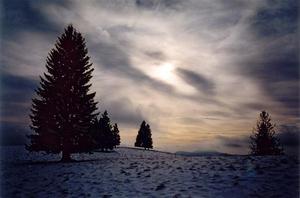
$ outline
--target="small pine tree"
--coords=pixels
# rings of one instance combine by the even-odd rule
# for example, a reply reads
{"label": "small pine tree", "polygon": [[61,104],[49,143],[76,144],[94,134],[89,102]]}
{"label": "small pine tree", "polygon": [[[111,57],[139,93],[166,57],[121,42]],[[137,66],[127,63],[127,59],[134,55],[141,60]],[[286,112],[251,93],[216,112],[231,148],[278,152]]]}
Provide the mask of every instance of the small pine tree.
{"label": "small pine tree", "polygon": [[283,154],[283,150],[279,143],[279,139],[275,136],[275,124],[271,124],[271,118],[267,112],[263,110],[260,114],[259,119],[257,122],[256,126],[253,131],[253,135],[251,136],[250,137],[250,144],[251,154],[256,155],[278,155]]}
{"label": "small pine tree", "polygon": [[99,125],[100,129],[99,131],[101,135],[100,144],[100,148],[105,150],[109,149],[112,150],[114,146],[113,145],[113,139],[112,128],[109,116],[107,111],[105,111],[102,115],[102,116],[99,120]]}
{"label": "small pine tree", "polygon": [[88,53],[84,39],[81,34],[74,29],[72,25],[69,25],[63,34],[59,37],[54,49],[51,50],[47,58],[46,65],[48,73],[44,73],[44,77],[40,77],[40,86],[36,91],[37,97],[32,100],[32,107],[30,116],[32,123],[30,127],[35,133],[28,136],[32,144],[26,145],[26,149],[30,151],[44,151],[48,153],[58,153],[62,152],[62,161],[71,161],[71,153],[83,152],[87,152],[91,150],[91,140],[89,130],[92,121],[97,115],[94,111],[97,109],[94,100],[95,93],[88,93],[91,86],[89,82],[92,77],[93,66],[89,61]]}
{"label": "small pine tree", "polygon": [[153,148],[152,137],[150,126],[144,121],[143,121],[141,125],[136,138],[135,147],[139,147],[148,148],[148,149]]}
{"label": "small pine tree", "polygon": [[120,145],[120,138],[119,131],[117,123],[115,123],[113,127],[112,134],[113,132],[113,146],[115,147],[119,145]]}
{"label": "small pine tree", "polygon": [[96,149],[101,149],[102,151],[107,150],[111,150],[117,146],[118,145],[120,145],[120,138],[118,126],[116,123],[112,127],[111,122],[107,111],[106,111],[100,116],[99,120],[96,118],[90,129],[94,141],[93,142],[93,148]]}
{"label": "small pine tree", "polygon": [[137,135],[135,145],[135,147],[142,147],[142,141],[144,130],[146,126],[146,122],[144,121],[143,121],[140,126],[140,128]]}

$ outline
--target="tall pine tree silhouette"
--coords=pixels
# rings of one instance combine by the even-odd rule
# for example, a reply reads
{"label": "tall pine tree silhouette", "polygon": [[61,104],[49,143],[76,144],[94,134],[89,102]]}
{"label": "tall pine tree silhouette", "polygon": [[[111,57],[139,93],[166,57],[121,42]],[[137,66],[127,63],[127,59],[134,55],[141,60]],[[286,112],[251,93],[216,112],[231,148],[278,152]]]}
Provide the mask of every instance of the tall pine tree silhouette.
{"label": "tall pine tree silhouette", "polygon": [[35,133],[29,136],[31,143],[25,147],[30,151],[45,151],[48,153],[58,153],[62,152],[62,161],[71,161],[71,153],[83,152],[87,152],[91,150],[91,137],[89,133],[89,129],[92,121],[97,115],[94,111],[97,109],[94,100],[95,93],[88,93],[91,86],[89,82],[92,77],[92,63],[89,62],[88,51],[86,47],[85,40],[80,33],[75,30],[72,25],[69,25],[58,39],[54,49],[51,50],[47,58],[46,64],[47,72],[40,79],[40,85],[36,91],[37,97],[32,100],[32,106],[30,118],[32,122],[31,127]]}
{"label": "tall pine tree silhouette", "polygon": [[141,125],[136,138],[135,147],[139,147],[148,148],[148,149],[153,148],[152,136],[150,127],[144,120]]}
{"label": "tall pine tree silhouette", "polygon": [[275,135],[275,124],[272,124],[270,115],[265,111],[262,111],[259,116],[259,120],[258,120],[255,128],[254,128],[252,136],[250,138],[251,142],[250,143],[251,154],[256,155],[278,155],[283,154],[283,150],[281,146],[280,145],[279,140]]}

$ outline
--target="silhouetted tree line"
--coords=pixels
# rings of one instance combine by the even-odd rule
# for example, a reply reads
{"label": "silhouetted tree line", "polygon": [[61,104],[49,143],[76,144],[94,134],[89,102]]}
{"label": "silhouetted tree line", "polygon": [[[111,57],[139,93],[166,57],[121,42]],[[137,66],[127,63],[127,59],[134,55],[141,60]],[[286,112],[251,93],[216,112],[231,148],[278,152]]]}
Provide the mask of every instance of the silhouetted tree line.
{"label": "silhouetted tree line", "polygon": [[[62,161],[71,161],[71,153],[90,152],[98,148],[103,151],[111,150],[120,144],[120,137],[117,123],[112,124],[106,110],[98,119],[97,106],[94,100],[95,92],[90,93],[91,84],[89,82],[92,77],[93,68],[89,60],[88,51],[86,47],[85,40],[80,33],[75,30],[72,25],[69,25],[58,39],[54,48],[49,53],[46,62],[47,73],[40,77],[40,84],[36,91],[36,97],[32,99],[32,105],[30,117],[32,122],[30,127],[35,133],[28,136],[31,141],[30,145],[26,145],[26,149],[30,151],[44,151],[48,153],[62,153]],[[251,137],[251,143],[250,147],[252,155],[278,155],[283,154],[283,150],[279,143],[279,139],[275,135],[275,125],[271,123],[271,119],[269,115],[266,111],[262,111],[256,126]],[[138,132],[134,146],[149,149],[153,148],[152,136],[150,125],[143,121]]]}
{"label": "silhouetted tree line", "polygon": [[[35,133],[28,136],[30,140],[30,144],[25,146],[28,151],[44,151],[47,153],[62,153],[62,161],[71,161],[71,153],[90,152],[96,149],[107,150],[111,150],[120,144],[120,138],[118,126],[115,122],[112,126],[106,110],[98,120],[97,106],[94,100],[95,92],[90,93],[91,84],[89,82],[92,77],[93,68],[89,60],[88,51],[86,47],[85,40],[80,33],[75,30],[72,25],[69,25],[58,39],[54,48],[49,53],[46,62],[47,73],[40,77],[40,84],[36,91],[36,97],[32,99],[32,105],[30,117],[32,122],[30,127]],[[141,136],[143,143],[140,145],[146,148],[152,148],[152,142],[144,143],[145,137]],[[147,125],[148,129],[147,136],[151,138],[151,133],[150,126]]]}

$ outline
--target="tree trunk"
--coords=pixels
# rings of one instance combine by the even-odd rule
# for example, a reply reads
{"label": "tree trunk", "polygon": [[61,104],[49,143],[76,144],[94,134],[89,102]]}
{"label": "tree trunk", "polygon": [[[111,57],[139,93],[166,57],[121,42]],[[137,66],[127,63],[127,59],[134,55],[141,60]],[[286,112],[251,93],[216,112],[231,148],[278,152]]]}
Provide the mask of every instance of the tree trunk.
{"label": "tree trunk", "polygon": [[70,162],[71,160],[71,141],[70,143],[71,139],[71,136],[69,130],[66,130],[66,131],[63,138],[62,156],[62,157],[61,161],[64,162]]}
{"label": "tree trunk", "polygon": [[61,161],[64,162],[69,162],[73,160],[71,160],[71,156],[70,152],[66,151],[62,151],[62,157]]}

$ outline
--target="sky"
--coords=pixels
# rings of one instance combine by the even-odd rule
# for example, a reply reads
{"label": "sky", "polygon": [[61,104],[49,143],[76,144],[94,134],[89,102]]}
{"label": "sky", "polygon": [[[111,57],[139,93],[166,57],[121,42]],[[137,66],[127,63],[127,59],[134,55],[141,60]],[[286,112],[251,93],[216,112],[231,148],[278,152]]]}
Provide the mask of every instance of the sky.
{"label": "sky", "polygon": [[1,88],[1,126],[2,144],[22,144],[26,139],[25,135],[31,133],[29,129],[30,120],[28,115],[30,111],[31,99],[39,83],[39,76],[46,72],[45,63],[48,52],[54,47],[57,37],[61,35],[67,25],[72,24],[85,37],[89,55],[94,68],[91,91],[96,91],[96,99],[100,113],[107,109],[113,123],[118,122],[122,145],[133,145],[141,122],[145,120],[151,125],[154,148],[169,151],[217,151],[240,154],[248,153],[249,138],[261,110],[265,110],[269,112],[285,147],[294,148],[299,145],[299,71],[298,4],[297,0],[227,0],[89,0],[83,1],[77,0],[55,1],[45,0],[1,0],[1,53],[0,66]]}

